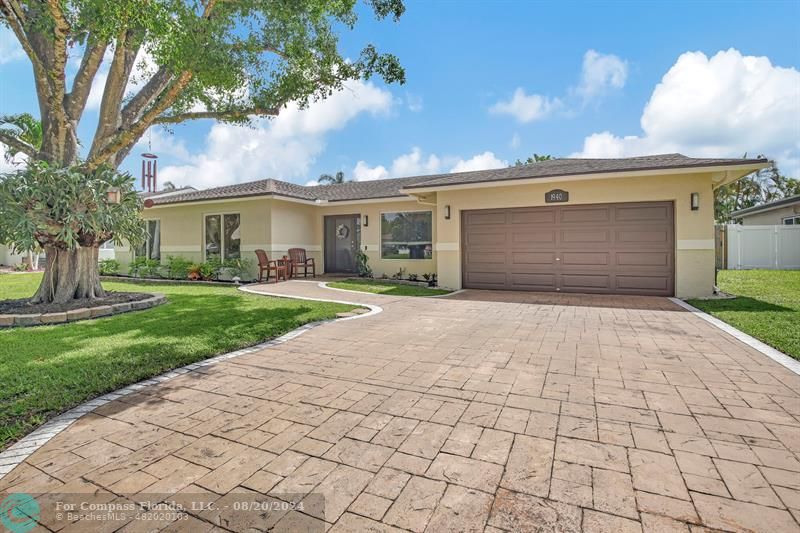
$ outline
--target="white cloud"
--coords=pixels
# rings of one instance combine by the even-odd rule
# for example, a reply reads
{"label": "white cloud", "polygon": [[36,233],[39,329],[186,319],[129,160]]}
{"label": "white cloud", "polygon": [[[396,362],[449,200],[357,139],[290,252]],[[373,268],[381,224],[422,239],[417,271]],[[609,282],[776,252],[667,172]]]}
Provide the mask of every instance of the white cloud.
{"label": "white cloud", "polygon": [[490,112],[494,114],[504,114],[512,116],[518,121],[522,123],[526,123],[545,118],[562,105],[562,102],[557,98],[551,98],[537,94],[526,94],[523,88],[517,88],[510,100],[498,102],[490,107]]}
{"label": "white cloud", "polygon": [[290,179],[306,175],[315,159],[325,149],[325,135],[340,129],[357,116],[364,113],[375,115],[387,114],[393,104],[392,95],[387,91],[365,82],[347,83],[345,90],[336,93],[324,100],[313,103],[304,111],[292,104],[273,119],[258,119],[253,127],[217,123],[212,126],[202,150],[196,154],[188,154],[186,164],[165,166],[159,172],[161,181],[167,180],[179,185],[190,185],[201,188],[248,181],[265,178]]}
{"label": "white cloud", "polygon": [[425,156],[420,148],[414,147],[409,153],[401,155],[394,159],[388,168],[383,165],[371,166],[363,160],[357,162],[352,174],[355,181],[368,181],[372,180],[435,174],[446,171],[451,172],[461,172],[504,167],[508,166],[507,161],[498,159],[490,150],[465,160],[458,157],[442,157],[432,154]]}
{"label": "white cloud", "polygon": [[403,177],[419,175],[435,174],[441,171],[442,162],[438,156],[431,154],[425,157],[419,147],[413,147],[410,153],[400,155],[394,159],[392,163],[388,169],[382,165],[371,167],[364,161],[358,161],[353,171],[353,176],[356,181],[369,181],[379,179],[385,179],[395,177]]}
{"label": "white cloud", "polygon": [[746,152],[751,156],[762,154],[775,158],[792,174],[800,171],[800,75],[797,69],[774,66],[767,57],[745,56],[735,49],[717,52],[711,59],[701,52],[689,52],[682,54],[656,87],[644,109],[641,119],[642,134],[635,136],[619,136],[607,131],[591,135],[584,140],[583,150],[573,155],[580,157],[614,157],[673,152],[702,157],[740,157]]}
{"label": "white cloud", "polygon": [[423,110],[423,99],[421,96],[409,93],[406,93],[406,101],[408,109],[413,112],[419,112]]}
{"label": "white cloud", "polygon": [[518,133],[514,133],[509,144],[509,146],[513,149],[515,149],[519,147],[521,143],[521,139]]}
{"label": "white cloud", "polygon": [[0,65],[14,61],[16,61],[24,58],[25,54],[16,38],[16,37],[10,29],[4,27],[0,27]]}
{"label": "white cloud", "polygon": [[27,163],[28,157],[22,153],[17,153],[10,161],[6,161],[6,156],[9,152],[8,147],[2,143],[0,143],[0,174],[9,173],[24,168]]}
{"label": "white cloud", "polygon": [[452,167],[451,172],[461,172],[481,170],[500,168],[508,166],[508,162],[497,158],[494,153],[490,151],[485,152],[474,156],[467,160],[460,160]]}
{"label": "white cloud", "polygon": [[603,54],[590,49],[584,55],[580,82],[575,91],[586,102],[603,94],[610,89],[619,89],[624,87],[628,73],[628,66],[626,61],[613,54]]}

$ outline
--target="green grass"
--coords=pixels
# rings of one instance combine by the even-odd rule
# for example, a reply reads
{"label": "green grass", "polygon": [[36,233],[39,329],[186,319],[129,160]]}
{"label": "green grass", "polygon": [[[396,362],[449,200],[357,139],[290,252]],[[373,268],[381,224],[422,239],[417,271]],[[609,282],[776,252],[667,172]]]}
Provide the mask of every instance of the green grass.
{"label": "green grass", "polygon": [[780,271],[758,270],[736,271],[720,271],[718,278],[720,290],[738,297],[731,300],[689,300],[692,305],[709,313],[796,359],[800,359],[800,271]]}
{"label": "green grass", "polygon": [[[336,317],[336,313],[351,310],[352,306],[328,303],[282,299],[242,293],[233,287],[192,285],[105,282],[106,290],[157,292],[167,294],[168,303],[153,309],[64,325],[0,330],[0,450],[51,417],[89,399],[175,368],[276,337],[305,323]],[[22,298],[34,294],[41,274],[0,274],[0,299]]]}
{"label": "green grass", "polygon": [[421,297],[447,294],[452,291],[441,289],[433,289],[421,286],[399,284],[386,281],[367,279],[349,279],[341,281],[327,283],[330,287],[349,290],[379,294],[402,296],[410,296]]}

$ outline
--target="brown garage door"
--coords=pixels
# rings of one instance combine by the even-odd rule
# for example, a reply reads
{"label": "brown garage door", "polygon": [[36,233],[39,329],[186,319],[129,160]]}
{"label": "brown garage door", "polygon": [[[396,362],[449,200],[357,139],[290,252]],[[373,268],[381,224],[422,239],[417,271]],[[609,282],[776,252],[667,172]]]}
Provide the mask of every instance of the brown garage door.
{"label": "brown garage door", "polygon": [[656,295],[671,296],[674,290],[674,241],[673,204],[669,202],[600,204],[466,211],[462,213],[462,265],[463,285],[467,288]]}

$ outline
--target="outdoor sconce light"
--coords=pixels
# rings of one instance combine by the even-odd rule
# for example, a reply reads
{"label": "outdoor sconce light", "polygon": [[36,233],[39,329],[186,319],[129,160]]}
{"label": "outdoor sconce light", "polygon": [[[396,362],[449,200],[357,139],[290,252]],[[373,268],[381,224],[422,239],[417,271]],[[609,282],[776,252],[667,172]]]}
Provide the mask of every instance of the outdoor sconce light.
{"label": "outdoor sconce light", "polygon": [[690,197],[691,199],[690,206],[691,204],[691,210],[695,211],[700,209],[699,208],[699,193],[695,192],[693,192]]}
{"label": "outdoor sconce light", "polygon": [[444,217],[447,221],[448,220],[451,218],[451,211],[450,206],[449,204],[444,206]]}
{"label": "outdoor sconce light", "polygon": [[111,187],[107,192],[107,203],[112,204],[121,204],[121,191],[115,187]]}
{"label": "outdoor sconce light", "polygon": [[369,221],[368,215],[365,214],[363,217],[363,225],[364,227],[368,227]]}

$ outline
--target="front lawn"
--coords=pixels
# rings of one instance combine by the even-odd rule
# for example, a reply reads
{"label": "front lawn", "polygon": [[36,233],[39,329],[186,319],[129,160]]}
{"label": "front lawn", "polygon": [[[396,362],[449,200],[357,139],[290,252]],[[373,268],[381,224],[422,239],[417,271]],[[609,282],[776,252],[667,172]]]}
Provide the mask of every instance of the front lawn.
{"label": "front lawn", "polygon": [[728,270],[719,272],[718,281],[721,291],[738,296],[731,300],[689,300],[692,305],[709,313],[796,359],[800,359],[800,271],[745,270],[740,271]]}
{"label": "front lawn", "polygon": [[[243,293],[233,287],[179,284],[146,284],[105,281],[104,287],[111,290],[137,292],[159,292],[167,295],[168,303],[153,309],[64,325],[0,330],[0,450],[55,415],[92,398],[175,368],[277,337],[308,322],[334,318],[337,312],[351,311],[352,306],[328,303],[274,298]],[[36,290],[41,274],[0,274],[0,299],[22,298],[32,295]]]}
{"label": "front lawn", "polygon": [[335,288],[378,294],[401,296],[415,296],[420,297],[441,295],[450,293],[452,291],[441,289],[434,289],[421,286],[409,285],[394,283],[387,281],[368,279],[348,279],[343,281],[329,282],[328,286]]}

